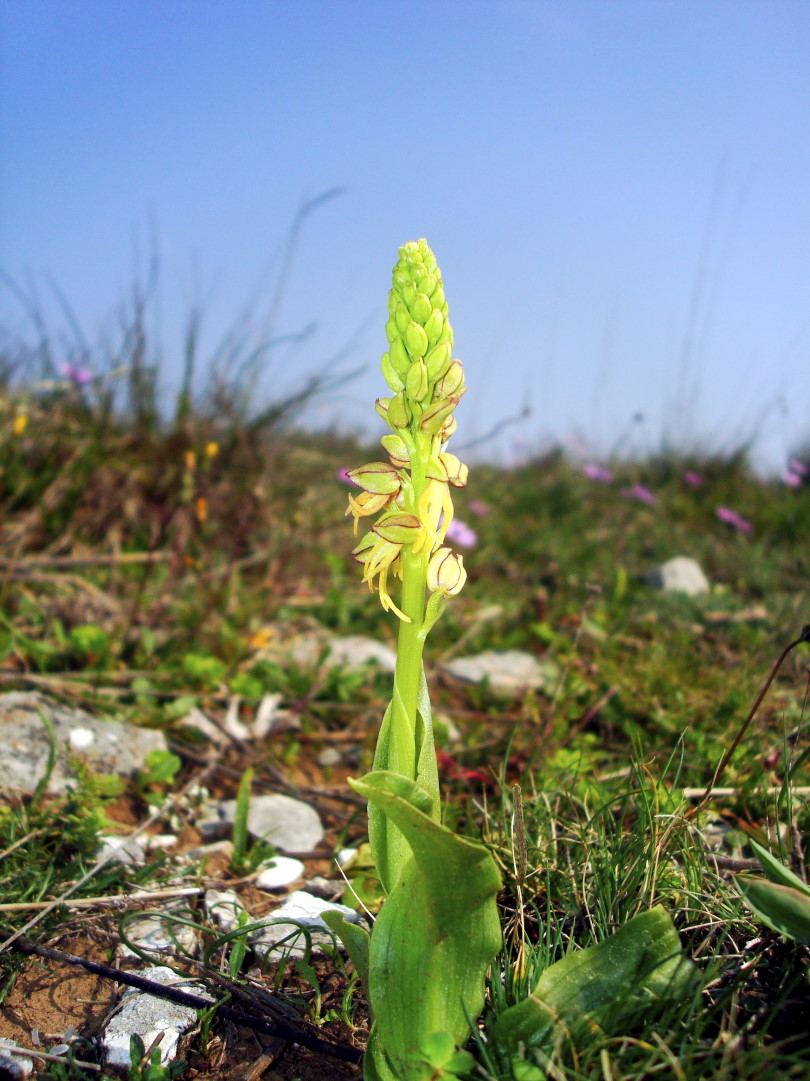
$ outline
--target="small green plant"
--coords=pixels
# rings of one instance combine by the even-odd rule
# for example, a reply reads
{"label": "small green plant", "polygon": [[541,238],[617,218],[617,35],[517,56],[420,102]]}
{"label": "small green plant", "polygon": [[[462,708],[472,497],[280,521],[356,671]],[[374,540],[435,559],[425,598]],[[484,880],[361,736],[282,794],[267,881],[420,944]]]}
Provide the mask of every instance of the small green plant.
{"label": "small green plant", "polygon": [[[373,1021],[364,1061],[365,1081],[426,1081],[465,1074],[473,1063],[463,1047],[484,1004],[484,977],[503,944],[496,898],[501,886],[500,872],[488,848],[443,826],[430,703],[423,665],[424,642],[451,597],[459,593],[467,579],[462,557],[443,543],[454,516],[450,489],[466,485],[468,468],[445,447],[456,428],[455,409],[467,387],[461,361],[452,358],[453,338],[441,275],[429,246],[422,240],[401,247],[389,296],[388,349],[382,359],[382,371],[393,397],[377,400],[377,411],[392,431],[380,440],[389,457],[348,472],[362,492],[348,497],[356,531],[361,517],[379,516],[352,553],[363,568],[363,579],[400,621],[393,693],[379,732],[373,772],[349,784],[368,800],[370,850],[385,898],[370,935],[333,913],[323,918],[341,938],[366,985]],[[690,971],[669,916],[659,906],[628,921],[617,936],[550,966],[527,999],[502,1013],[492,1034],[497,1051],[511,1064],[530,1046],[542,1054],[574,1020],[588,1028],[616,1023],[615,999],[639,1008],[682,991]],[[402,582],[398,604],[390,593],[393,578]]]}
{"label": "small green plant", "polygon": [[177,755],[167,750],[155,749],[146,755],[145,768],[138,773],[135,781],[137,793],[148,803],[155,805],[161,803],[165,796],[166,791],[173,783],[177,774],[182,766],[182,759]]}
{"label": "small green plant", "polygon": [[164,1064],[161,1060],[161,1054],[159,1046],[154,1046],[147,1052],[143,1041],[139,1035],[133,1033],[130,1038],[130,1065],[128,1071],[128,1081],[174,1081],[182,1075],[186,1068],[184,1060],[176,1059]]}
{"label": "small green plant", "polygon": [[749,843],[766,877],[762,878],[739,875],[736,880],[738,888],[744,900],[755,916],[773,930],[802,944],[810,944],[810,886],[790,870],[769,851],[751,839]]}

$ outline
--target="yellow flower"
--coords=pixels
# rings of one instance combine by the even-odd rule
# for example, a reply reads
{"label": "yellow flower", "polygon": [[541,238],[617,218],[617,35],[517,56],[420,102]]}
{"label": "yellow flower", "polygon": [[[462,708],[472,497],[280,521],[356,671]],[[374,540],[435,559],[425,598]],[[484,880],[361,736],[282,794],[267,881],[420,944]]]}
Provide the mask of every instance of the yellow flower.
{"label": "yellow flower", "polygon": [[205,454],[208,459],[211,460],[218,454],[220,448],[218,443],[214,441],[211,441],[206,444],[205,450]]}
{"label": "yellow flower", "polygon": [[13,433],[15,437],[21,437],[25,431],[28,423],[28,416],[22,412],[15,417],[12,427]]}

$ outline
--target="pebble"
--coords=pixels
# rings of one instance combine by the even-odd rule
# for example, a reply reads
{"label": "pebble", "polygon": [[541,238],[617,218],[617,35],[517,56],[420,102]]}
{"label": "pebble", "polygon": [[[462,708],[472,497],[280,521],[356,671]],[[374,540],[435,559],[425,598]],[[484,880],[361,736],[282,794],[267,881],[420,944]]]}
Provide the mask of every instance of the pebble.
{"label": "pebble", "polygon": [[653,587],[668,593],[675,592],[680,592],[690,596],[707,595],[710,591],[710,585],[700,565],[693,558],[682,556],[677,556],[650,570],[646,576],[647,583]]}
{"label": "pebble", "polygon": [[441,665],[442,671],[462,681],[479,684],[488,679],[488,687],[494,695],[511,697],[529,690],[547,690],[555,685],[560,675],[559,666],[551,659],[539,658],[533,654],[518,650],[488,651],[474,656],[455,658]]}
{"label": "pebble", "polygon": [[303,877],[305,868],[303,863],[299,860],[291,857],[278,856],[273,859],[271,864],[261,871],[256,878],[254,884],[258,888],[270,891],[280,889]]}
{"label": "pebble", "polygon": [[[194,919],[186,904],[181,903],[168,906],[159,912],[151,912],[136,916],[126,922],[124,932],[130,941],[144,951],[167,954],[173,954],[179,950],[189,954],[194,954],[197,946],[197,934],[195,929],[181,921]],[[134,958],[139,956],[122,941],[118,948],[119,955],[123,958]]]}
{"label": "pebble", "polygon": [[[261,839],[283,852],[309,854],[323,840],[325,831],[316,811],[306,803],[281,794],[251,796],[248,818],[248,829],[253,839]],[[218,822],[232,826],[234,820],[236,800],[225,800],[218,804]],[[200,828],[205,832],[206,823],[200,823]]]}
{"label": "pebble", "polygon": [[[159,1044],[161,1064],[165,1065],[176,1057],[178,1042],[181,1035],[197,1023],[198,1015],[194,1008],[173,1003],[133,988],[127,988],[122,997],[120,1006],[106,1025],[101,1041],[107,1065],[124,1069],[130,1068],[130,1038],[133,1033],[139,1035],[147,1049],[161,1031],[165,1034]],[[214,998],[203,986],[182,978],[166,966],[153,966],[138,973],[144,978],[165,985],[173,985],[213,1002]]]}
{"label": "pebble", "polygon": [[[347,906],[323,899],[303,890],[296,891],[268,918],[269,922],[258,928],[248,938],[256,953],[263,954],[266,960],[284,957],[299,958],[304,956],[308,946],[307,940],[308,936],[313,946],[327,952],[335,949],[335,938],[321,918],[325,911],[337,911],[343,914],[347,921],[357,923],[361,922],[360,914]],[[307,934],[302,930],[302,926],[307,929]]]}

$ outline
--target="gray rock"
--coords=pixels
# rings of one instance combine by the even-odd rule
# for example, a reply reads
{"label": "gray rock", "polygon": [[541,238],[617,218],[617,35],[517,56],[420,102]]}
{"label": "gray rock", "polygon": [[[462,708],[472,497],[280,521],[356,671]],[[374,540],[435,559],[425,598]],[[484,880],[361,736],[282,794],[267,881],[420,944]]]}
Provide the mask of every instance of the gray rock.
{"label": "gray rock", "polygon": [[356,635],[330,639],[327,663],[332,666],[345,665],[353,669],[361,666],[369,662],[375,662],[383,671],[394,673],[396,665],[396,652],[388,646],[368,637]]}
{"label": "gray rock", "polygon": [[240,918],[246,911],[234,890],[219,890],[211,888],[205,891],[204,898],[204,905],[208,917],[224,931],[229,932],[238,928]]}
{"label": "gray rock", "polygon": [[14,1053],[20,1046],[13,1039],[0,1037],[0,1077],[8,1078],[14,1081],[22,1081],[33,1074],[33,1062],[30,1056]]}
{"label": "gray rock", "polygon": [[[248,830],[253,838],[264,840],[285,853],[310,853],[324,838],[324,829],[316,811],[310,805],[281,794],[256,795],[251,798],[248,819]],[[218,814],[220,821],[232,826],[234,820],[236,800],[225,800],[218,805]]]}
{"label": "gray rock", "polygon": [[[135,945],[144,951],[162,954],[172,954],[179,951],[193,955],[197,946],[197,932],[186,921],[193,921],[193,914],[184,903],[169,906],[163,910],[145,913],[128,920],[125,927],[126,936]],[[139,956],[123,942],[117,947],[121,958],[135,958]]]}
{"label": "gray rock", "polygon": [[269,865],[260,871],[255,880],[256,888],[271,891],[281,889],[302,878],[305,870],[304,865],[301,861],[291,857],[276,856]]}
{"label": "gray rock", "polygon": [[646,580],[649,585],[665,592],[682,592],[689,596],[698,596],[708,594],[710,590],[710,585],[700,565],[690,557],[678,556],[669,560],[648,572]]}
{"label": "gray rock", "polygon": [[50,749],[48,732],[40,714],[44,714],[53,724],[56,740],[56,763],[46,789],[52,794],[61,794],[78,779],[69,765],[69,757],[76,756],[83,758],[94,772],[130,775],[142,768],[149,751],[168,749],[164,733],[104,718],[95,718],[82,710],[61,705],[36,692],[11,692],[0,695],[0,792],[13,789],[31,793],[45,773]]}
{"label": "gray rock", "polygon": [[[147,1049],[162,1031],[163,1037],[159,1044],[161,1063],[165,1065],[176,1057],[178,1041],[181,1035],[197,1023],[197,1012],[194,1008],[173,1003],[130,987],[124,992],[120,1007],[107,1023],[101,1040],[106,1062],[110,1066],[127,1069],[130,1064],[130,1038],[133,1033],[140,1036]],[[183,979],[170,969],[163,966],[155,966],[138,973],[144,978],[161,984],[175,986],[213,1002],[214,998],[199,984]]]}
{"label": "gray rock", "polygon": [[295,892],[248,936],[255,951],[267,959],[285,956],[296,958],[304,956],[308,937],[314,949],[330,951],[335,948],[336,940],[321,917],[325,911],[339,911],[348,922],[361,923],[360,913],[344,905],[317,897],[306,891],[300,890]]}
{"label": "gray rock", "polygon": [[532,654],[517,650],[487,651],[475,656],[455,658],[441,665],[441,671],[465,682],[481,683],[488,679],[490,689],[494,694],[507,697],[522,693],[529,689],[540,690],[551,689],[559,678],[559,667],[553,660],[539,658]]}

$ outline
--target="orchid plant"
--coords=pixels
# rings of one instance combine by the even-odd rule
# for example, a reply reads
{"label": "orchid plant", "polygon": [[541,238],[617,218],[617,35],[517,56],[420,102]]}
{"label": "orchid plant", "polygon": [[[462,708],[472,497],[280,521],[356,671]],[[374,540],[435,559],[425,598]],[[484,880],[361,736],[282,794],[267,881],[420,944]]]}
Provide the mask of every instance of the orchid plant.
{"label": "orchid plant", "polygon": [[[380,365],[392,396],[378,399],[376,409],[391,431],[380,440],[388,458],[348,471],[361,492],[348,498],[357,536],[361,519],[376,518],[353,550],[364,580],[400,623],[392,699],[382,719],[372,773],[348,783],[368,801],[370,848],[386,898],[370,934],[335,911],[322,917],[343,943],[366,986],[373,1022],[364,1061],[364,1081],[425,1081],[465,1076],[474,1063],[464,1046],[484,1005],[485,977],[503,942],[496,900],[502,879],[492,854],[482,845],[442,826],[437,764],[423,656],[426,639],[451,597],[459,593],[467,580],[462,556],[445,543],[453,520],[452,489],[466,485],[468,468],[446,447],[456,428],[455,410],[466,389],[463,364],[452,356],[454,340],[440,271],[425,239],[401,247],[388,300],[387,349]],[[589,1016],[591,1026],[608,1025],[616,999],[649,1007],[650,1000],[681,990],[688,972],[672,922],[659,905],[629,921],[614,938],[550,965],[530,997],[502,1012],[492,1033],[493,1046],[508,1062],[523,1056],[527,1048],[546,1054],[562,1031]]]}

